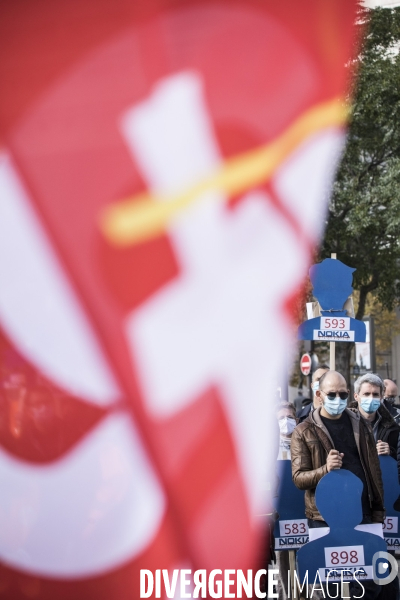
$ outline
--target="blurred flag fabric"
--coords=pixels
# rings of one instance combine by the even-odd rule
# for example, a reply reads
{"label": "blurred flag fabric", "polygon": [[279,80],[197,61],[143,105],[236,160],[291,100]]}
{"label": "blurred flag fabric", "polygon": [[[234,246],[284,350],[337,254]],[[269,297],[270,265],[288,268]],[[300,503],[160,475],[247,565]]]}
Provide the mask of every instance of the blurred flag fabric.
{"label": "blurred flag fabric", "polygon": [[354,51],[354,0],[245,0],[241,1],[127,0],[9,0],[0,4],[0,357],[1,361],[0,460],[0,597],[75,600],[139,598],[139,569],[256,569],[262,534],[256,516],[265,512],[265,483],[274,460],[273,388],[288,351],[291,332],[290,312],[308,266],[311,252],[322,231],[328,191],[344,139],[345,66]]}

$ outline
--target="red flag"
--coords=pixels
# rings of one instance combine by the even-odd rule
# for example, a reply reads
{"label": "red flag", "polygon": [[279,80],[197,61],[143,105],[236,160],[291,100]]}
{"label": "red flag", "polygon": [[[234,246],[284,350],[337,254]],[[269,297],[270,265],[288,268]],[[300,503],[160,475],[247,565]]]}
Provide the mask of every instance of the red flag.
{"label": "red flag", "polygon": [[343,142],[345,64],[352,54],[354,2],[308,0],[300,6],[287,2],[141,2],[82,0],[77,4],[43,0],[26,4],[16,0],[1,5],[1,78],[7,91],[0,100],[0,123],[3,146],[0,162],[0,313],[3,390],[0,472],[5,492],[0,500],[0,554],[5,597],[72,598],[138,598],[140,569],[245,569],[255,567],[261,532],[256,516],[265,512],[267,467],[274,427],[271,409],[274,381],[282,366],[290,336],[289,306],[305,274],[311,249],[321,233],[327,189]]}

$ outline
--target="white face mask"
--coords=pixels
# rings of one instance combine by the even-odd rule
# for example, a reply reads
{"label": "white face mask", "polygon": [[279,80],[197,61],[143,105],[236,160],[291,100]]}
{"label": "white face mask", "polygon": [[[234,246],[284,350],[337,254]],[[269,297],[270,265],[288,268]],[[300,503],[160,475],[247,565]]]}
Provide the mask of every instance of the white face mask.
{"label": "white face mask", "polygon": [[312,384],[312,389],[314,393],[315,394],[319,389],[319,381],[317,381]]}
{"label": "white face mask", "polygon": [[296,420],[292,418],[285,417],[280,419],[279,420],[280,433],[284,435],[291,435],[293,432],[296,426]]}

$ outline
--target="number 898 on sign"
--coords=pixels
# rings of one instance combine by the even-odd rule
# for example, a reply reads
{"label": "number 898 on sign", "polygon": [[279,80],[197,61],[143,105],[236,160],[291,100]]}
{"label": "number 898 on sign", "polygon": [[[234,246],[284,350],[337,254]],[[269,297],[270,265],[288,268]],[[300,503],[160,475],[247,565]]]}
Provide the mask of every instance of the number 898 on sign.
{"label": "number 898 on sign", "polygon": [[364,565],[364,550],[362,545],[360,546],[334,547],[325,548],[325,567],[348,567],[360,565]]}

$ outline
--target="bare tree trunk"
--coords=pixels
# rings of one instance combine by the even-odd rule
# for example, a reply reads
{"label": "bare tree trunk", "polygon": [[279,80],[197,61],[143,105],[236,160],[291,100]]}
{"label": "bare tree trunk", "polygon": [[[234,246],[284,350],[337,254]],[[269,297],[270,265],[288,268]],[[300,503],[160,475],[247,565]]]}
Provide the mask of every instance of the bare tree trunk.
{"label": "bare tree trunk", "polygon": [[369,293],[378,287],[379,277],[377,273],[373,273],[372,279],[369,284],[361,286],[359,292],[359,303],[357,312],[355,316],[356,319],[360,320],[364,317],[365,313],[366,303],[367,297]]}
{"label": "bare tree trunk", "polygon": [[345,378],[348,385],[350,388],[351,381],[350,362],[352,350],[355,344],[351,342],[336,342],[336,370],[342,374]]}
{"label": "bare tree trunk", "polygon": [[[351,378],[350,365],[351,354],[354,347],[354,343],[340,343],[336,343],[336,370],[340,372],[344,376],[349,387],[350,388],[352,382]],[[370,292],[378,287],[379,277],[377,273],[373,273],[371,281],[366,285],[360,287],[359,304],[355,318],[361,321],[365,314],[367,297]]]}
{"label": "bare tree trunk", "polygon": [[359,320],[362,320],[365,314],[366,304],[366,302],[369,292],[370,291],[365,288],[368,286],[363,286],[360,288],[359,301],[358,308],[356,313],[355,318]]}

